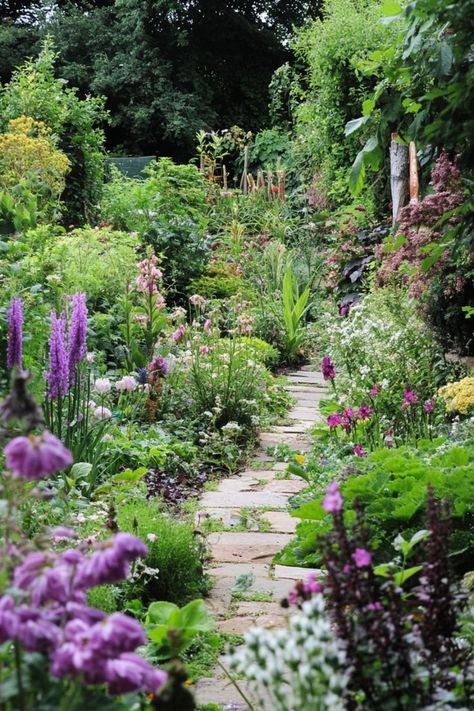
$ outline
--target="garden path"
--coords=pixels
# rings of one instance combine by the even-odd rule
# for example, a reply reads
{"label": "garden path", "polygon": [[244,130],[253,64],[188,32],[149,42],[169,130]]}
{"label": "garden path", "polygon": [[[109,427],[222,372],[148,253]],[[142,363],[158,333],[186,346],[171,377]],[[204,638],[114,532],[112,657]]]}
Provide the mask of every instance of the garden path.
{"label": "garden path", "polygon": [[[298,521],[288,513],[288,500],[306,486],[301,479],[285,474],[286,464],[275,461],[267,452],[268,448],[283,443],[302,452],[310,448],[309,431],[320,418],[319,403],[326,393],[321,374],[313,371],[311,365],[288,373],[287,389],[296,400],[284,424],[261,433],[259,447],[246,470],[220,481],[216,490],[206,492],[201,500],[199,517],[207,519],[207,524],[215,523],[216,532],[209,534],[207,539],[211,556],[208,571],[215,581],[207,604],[216,622],[218,631],[242,635],[253,625],[268,628],[286,626],[288,614],[279,604],[293,586],[295,581],[306,577],[309,571],[305,569],[272,564],[272,559],[290,540]],[[199,680],[196,689],[198,704],[218,703],[225,709],[243,711],[248,708],[235,688],[220,668],[216,667],[213,677]]]}

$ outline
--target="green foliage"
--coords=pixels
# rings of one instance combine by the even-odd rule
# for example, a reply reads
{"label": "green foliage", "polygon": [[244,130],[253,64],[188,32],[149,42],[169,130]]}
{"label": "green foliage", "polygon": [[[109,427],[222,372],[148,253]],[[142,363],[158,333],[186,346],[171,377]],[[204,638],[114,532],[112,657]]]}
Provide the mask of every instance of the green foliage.
{"label": "green foliage", "polygon": [[279,355],[277,350],[271,345],[259,338],[255,337],[238,337],[237,342],[245,345],[251,355],[265,365],[269,367],[276,366],[279,361]]}
{"label": "green foliage", "polygon": [[290,147],[288,135],[284,133],[278,128],[265,129],[256,134],[251,150],[250,156],[251,168],[254,171],[258,169],[269,170],[282,169],[288,164],[290,156]]}
{"label": "green foliage", "polygon": [[[138,535],[148,545],[148,553],[144,562],[149,571],[145,570],[138,578],[126,584],[126,597],[130,600],[137,598],[145,605],[157,600],[162,600],[182,604],[193,598],[200,596],[206,591],[207,585],[202,569],[200,545],[194,534],[193,525],[170,518],[160,513],[157,500],[131,499],[117,505],[117,521],[120,529]],[[148,535],[156,536],[156,540],[149,541]]]}
{"label": "green foliage", "polygon": [[28,60],[15,71],[9,83],[2,88],[0,94],[0,125],[4,128],[10,120],[25,116],[44,122],[57,139],[57,147],[65,153],[69,160],[71,168],[67,178],[63,199],[66,206],[66,219],[70,221],[81,221],[92,218],[96,215],[102,187],[104,162],[104,136],[99,124],[105,120],[104,99],[91,97],[80,99],[76,89],[66,87],[66,81],[55,77],[55,64],[58,59],[49,36],[44,42],[37,58]]}
{"label": "green foliage", "polygon": [[117,228],[137,232],[141,239],[152,246],[156,254],[163,255],[165,282],[176,294],[183,295],[191,279],[200,275],[204,270],[208,249],[205,233],[207,222],[206,183],[194,165],[176,165],[166,157],[146,167],[147,178],[143,181],[127,178],[116,170],[112,172],[112,180],[105,186],[102,208],[102,216]]}
{"label": "green foliage", "polygon": [[208,632],[212,629],[213,624],[203,601],[198,599],[192,601],[182,608],[172,603],[166,602],[153,602],[149,607],[145,617],[145,625],[148,636],[153,646],[153,654],[160,660],[175,658],[184,652],[191,644],[197,635]]}
{"label": "green foliage", "polygon": [[300,295],[298,284],[289,265],[284,275],[282,292],[283,306],[283,316],[285,325],[284,342],[286,359],[291,363],[297,361],[300,356],[300,348],[305,335],[304,326],[304,318],[308,308],[308,301],[310,294],[310,288],[308,285]]}
{"label": "green foliage", "polygon": [[189,294],[198,294],[207,299],[219,299],[224,300],[240,293],[244,299],[252,298],[254,295],[252,290],[248,283],[233,271],[227,264],[219,263],[212,263],[207,269],[205,273],[201,276],[192,280],[189,285],[188,290]]}
{"label": "green foliage", "polygon": [[[370,454],[367,459],[358,463],[357,471],[342,482],[341,491],[346,503],[348,522],[354,518],[350,508],[356,499],[363,505],[366,518],[372,532],[372,541],[379,563],[390,560],[392,543],[399,534],[408,539],[422,527],[426,510],[427,485],[433,485],[436,496],[450,502],[453,525],[450,543],[453,565],[460,571],[468,571],[474,548],[474,537],[472,533],[472,523],[474,519],[474,482],[472,476],[474,461],[474,441],[471,434],[463,444],[450,443],[443,437],[433,440],[421,440],[416,448],[402,447],[394,449],[379,449]],[[323,510],[319,496],[315,499],[309,500],[293,513],[302,520],[297,529],[297,538],[280,557],[280,561],[286,563],[316,565],[320,562],[316,550],[315,539],[331,528],[331,517]]]}
{"label": "green foliage", "polygon": [[353,160],[359,148],[358,141],[353,137],[344,137],[344,128],[347,123],[360,115],[360,106],[368,96],[375,82],[366,78],[356,69],[355,60],[365,57],[367,52],[378,49],[394,31],[392,27],[381,25],[380,0],[325,0],[323,11],[323,18],[315,20],[298,32],[294,49],[299,60],[305,68],[305,73],[298,84],[293,87],[294,100],[298,102],[295,112],[295,124],[296,140],[294,145],[295,157],[299,172],[303,171],[309,183],[317,172],[320,188],[330,201],[339,204],[350,201],[347,184],[347,167]]}

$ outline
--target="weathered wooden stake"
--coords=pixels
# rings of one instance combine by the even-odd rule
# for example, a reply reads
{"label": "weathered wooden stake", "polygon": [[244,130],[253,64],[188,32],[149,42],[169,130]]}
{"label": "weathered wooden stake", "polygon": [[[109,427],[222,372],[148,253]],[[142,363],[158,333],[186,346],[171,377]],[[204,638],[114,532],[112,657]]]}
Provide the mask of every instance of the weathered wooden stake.
{"label": "weathered wooden stake", "polygon": [[227,184],[228,186],[227,179],[227,170],[225,165],[223,163],[222,168],[223,188],[226,192],[227,190]]}
{"label": "weathered wooden stake", "polygon": [[410,182],[410,203],[414,203],[418,202],[419,190],[418,168],[417,163],[417,159],[416,144],[412,141],[409,145],[409,160]]}
{"label": "weathered wooden stake", "polygon": [[404,144],[397,142],[398,134],[392,132],[392,137],[390,149],[391,186],[392,206],[392,227],[398,219],[399,213],[406,201],[408,184],[408,147]]}

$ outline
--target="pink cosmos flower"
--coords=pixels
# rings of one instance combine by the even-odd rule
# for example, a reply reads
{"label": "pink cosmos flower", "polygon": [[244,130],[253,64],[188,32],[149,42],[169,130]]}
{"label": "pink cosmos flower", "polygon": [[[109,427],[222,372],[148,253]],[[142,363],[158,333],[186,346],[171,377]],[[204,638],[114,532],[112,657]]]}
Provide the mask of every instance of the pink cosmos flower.
{"label": "pink cosmos flower", "polygon": [[334,513],[342,510],[343,500],[339,490],[339,482],[335,481],[329,485],[326,491],[326,495],[322,502],[322,506],[325,511],[329,513]]}
{"label": "pink cosmos flower", "polygon": [[352,556],[355,563],[356,567],[361,568],[370,566],[372,561],[372,554],[365,549],[361,548],[357,548]]}
{"label": "pink cosmos flower", "polygon": [[13,472],[17,478],[24,478],[30,480],[40,479],[67,468],[73,461],[72,453],[64,446],[62,442],[48,431],[44,431],[40,436],[33,435],[16,437],[8,443],[4,449],[7,468]]}
{"label": "pink cosmos flower", "polygon": [[366,453],[362,446],[359,444],[357,444],[353,449],[353,454],[361,458],[362,458],[366,456]]}

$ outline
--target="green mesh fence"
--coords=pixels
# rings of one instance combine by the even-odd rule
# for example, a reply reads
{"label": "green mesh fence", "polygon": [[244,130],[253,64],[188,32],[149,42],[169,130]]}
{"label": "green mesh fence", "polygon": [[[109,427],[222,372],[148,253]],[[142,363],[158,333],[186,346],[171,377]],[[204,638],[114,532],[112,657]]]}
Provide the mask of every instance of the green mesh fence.
{"label": "green mesh fence", "polygon": [[108,164],[114,166],[124,174],[129,177],[143,177],[143,170],[151,161],[155,159],[155,156],[128,156],[124,157],[115,157],[107,159]]}

